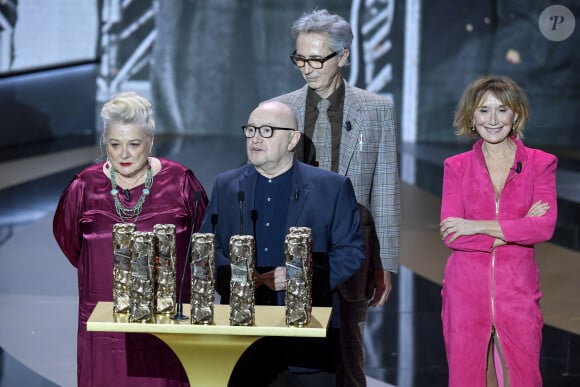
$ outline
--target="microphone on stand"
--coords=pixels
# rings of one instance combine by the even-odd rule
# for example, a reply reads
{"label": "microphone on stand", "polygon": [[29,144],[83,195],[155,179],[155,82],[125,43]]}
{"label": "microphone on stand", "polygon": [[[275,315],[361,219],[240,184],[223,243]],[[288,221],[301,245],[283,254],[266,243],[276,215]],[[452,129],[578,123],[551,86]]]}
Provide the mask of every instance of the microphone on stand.
{"label": "microphone on stand", "polygon": [[183,290],[185,275],[190,257],[191,253],[191,241],[192,237],[195,232],[195,226],[197,215],[197,211],[198,205],[202,195],[200,191],[194,191],[194,206],[193,217],[191,225],[191,232],[189,238],[182,275],[179,287],[178,298],[176,306],[176,311],[175,315],[170,318],[173,320],[185,320],[189,317],[183,314],[182,289]]}
{"label": "microphone on stand", "polygon": [[240,234],[238,235],[244,235],[243,232],[243,210],[244,196],[244,192],[242,191],[238,191],[237,196],[239,202],[240,214]]}
{"label": "microphone on stand", "polygon": [[253,233],[255,239],[256,233],[256,224],[258,216],[258,214],[257,210],[253,209],[250,213],[253,227]]}
{"label": "microphone on stand", "polygon": [[257,210],[253,209],[250,213],[251,218],[252,222],[253,231],[254,243],[254,263],[258,262],[257,261],[257,237],[256,230],[257,226],[256,226],[258,215],[258,214]]}

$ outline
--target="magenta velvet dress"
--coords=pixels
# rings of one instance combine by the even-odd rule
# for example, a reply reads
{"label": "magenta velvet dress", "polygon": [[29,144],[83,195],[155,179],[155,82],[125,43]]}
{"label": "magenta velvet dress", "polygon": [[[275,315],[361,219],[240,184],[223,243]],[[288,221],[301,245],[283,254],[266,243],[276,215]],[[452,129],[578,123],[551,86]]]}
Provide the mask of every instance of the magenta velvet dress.
{"label": "magenta velvet dress", "polygon": [[[54,218],[53,232],[57,242],[68,259],[78,271],[79,307],[77,350],[77,374],[79,386],[188,386],[186,374],[178,359],[169,347],[152,335],[87,332],[86,323],[90,314],[98,301],[112,301],[113,264],[112,230],[114,223],[122,222],[116,212],[111,192],[111,181],[102,171],[103,161],[78,173],[61,196]],[[177,274],[178,282],[181,277],[193,216],[195,215],[195,230],[199,229],[207,204],[207,197],[203,187],[190,170],[173,161],[161,159],[161,169],[154,179],[150,195],[145,200],[142,212],[135,223],[138,231],[152,231],[155,224],[175,224],[177,236]],[[133,207],[141,195],[144,186],[132,188],[130,203],[120,194],[120,201],[127,207]],[[189,287],[184,286],[183,302],[189,302]],[[202,193],[195,212],[195,191]]]}
{"label": "magenta velvet dress", "polygon": [[[486,383],[486,354],[492,331],[495,327],[513,387],[530,387],[542,385],[539,365],[543,320],[539,305],[540,297],[539,271],[534,258],[534,245],[549,240],[554,232],[557,215],[556,176],[557,160],[554,155],[525,147],[522,142],[514,138],[517,148],[514,163],[500,196],[497,201],[484,159],[481,140],[475,143],[472,150],[449,158],[445,160],[441,218],[456,217],[474,220],[499,220],[507,245],[492,249],[494,238],[486,235],[461,236],[451,243],[444,241],[452,251],[446,265],[442,291],[442,321],[449,371],[449,386],[485,387]],[[543,217],[525,217],[529,209],[538,199],[550,204],[550,210]],[[517,172],[517,162],[521,163],[521,171]]]}

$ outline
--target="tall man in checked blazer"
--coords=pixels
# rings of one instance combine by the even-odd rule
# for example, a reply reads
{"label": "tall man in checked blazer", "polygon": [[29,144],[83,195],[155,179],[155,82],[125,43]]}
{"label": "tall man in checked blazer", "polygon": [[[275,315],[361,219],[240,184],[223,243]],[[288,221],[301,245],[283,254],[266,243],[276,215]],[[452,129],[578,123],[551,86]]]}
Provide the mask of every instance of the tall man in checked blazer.
{"label": "tall man in checked blazer", "polygon": [[[303,16],[292,25],[292,33],[295,40],[295,49],[290,58],[306,80],[306,85],[302,88],[273,99],[289,104],[299,119],[299,130],[304,133],[303,140],[297,147],[296,157],[306,162],[348,176],[352,182],[361,211],[361,227],[365,241],[365,262],[357,274],[340,287],[340,325],[342,366],[343,374],[337,374],[337,386],[365,386],[363,330],[368,306],[380,306],[384,304],[392,287],[391,274],[397,272],[399,263],[400,209],[395,111],[392,101],[348,84],[341,75],[341,68],[348,64],[349,52],[353,37],[351,26],[346,20],[325,10],[317,10]],[[322,100],[329,100],[328,124],[320,121],[318,103]]]}

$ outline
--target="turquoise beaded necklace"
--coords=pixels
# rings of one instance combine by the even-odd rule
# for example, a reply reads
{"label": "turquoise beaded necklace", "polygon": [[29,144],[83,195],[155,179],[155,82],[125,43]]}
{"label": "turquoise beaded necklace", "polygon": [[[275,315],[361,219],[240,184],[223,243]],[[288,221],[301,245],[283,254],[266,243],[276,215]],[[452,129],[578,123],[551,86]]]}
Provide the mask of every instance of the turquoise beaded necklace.
{"label": "turquoise beaded necklace", "polygon": [[131,222],[136,222],[137,218],[141,214],[143,205],[146,198],[150,193],[150,189],[153,182],[153,174],[151,166],[148,163],[145,182],[145,186],[139,199],[133,208],[128,208],[123,205],[118,198],[119,190],[117,189],[116,174],[115,168],[111,167],[110,177],[112,188],[110,192],[114,199],[116,212],[124,223]]}

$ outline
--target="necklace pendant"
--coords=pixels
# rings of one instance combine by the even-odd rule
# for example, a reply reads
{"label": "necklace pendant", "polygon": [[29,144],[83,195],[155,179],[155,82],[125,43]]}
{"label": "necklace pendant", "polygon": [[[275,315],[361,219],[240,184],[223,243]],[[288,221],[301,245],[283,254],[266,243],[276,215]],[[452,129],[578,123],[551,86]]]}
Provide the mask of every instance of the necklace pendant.
{"label": "necklace pendant", "polygon": [[142,194],[133,208],[127,208],[121,203],[118,196],[119,190],[117,189],[116,176],[116,171],[112,167],[110,176],[112,187],[110,192],[114,199],[115,210],[123,222],[131,221],[135,223],[141,212],[145,199],[150,193],[150,189],[153,183],[153,173],[150,167],[148,168],[146,174],[145,186],[142,192]]}

